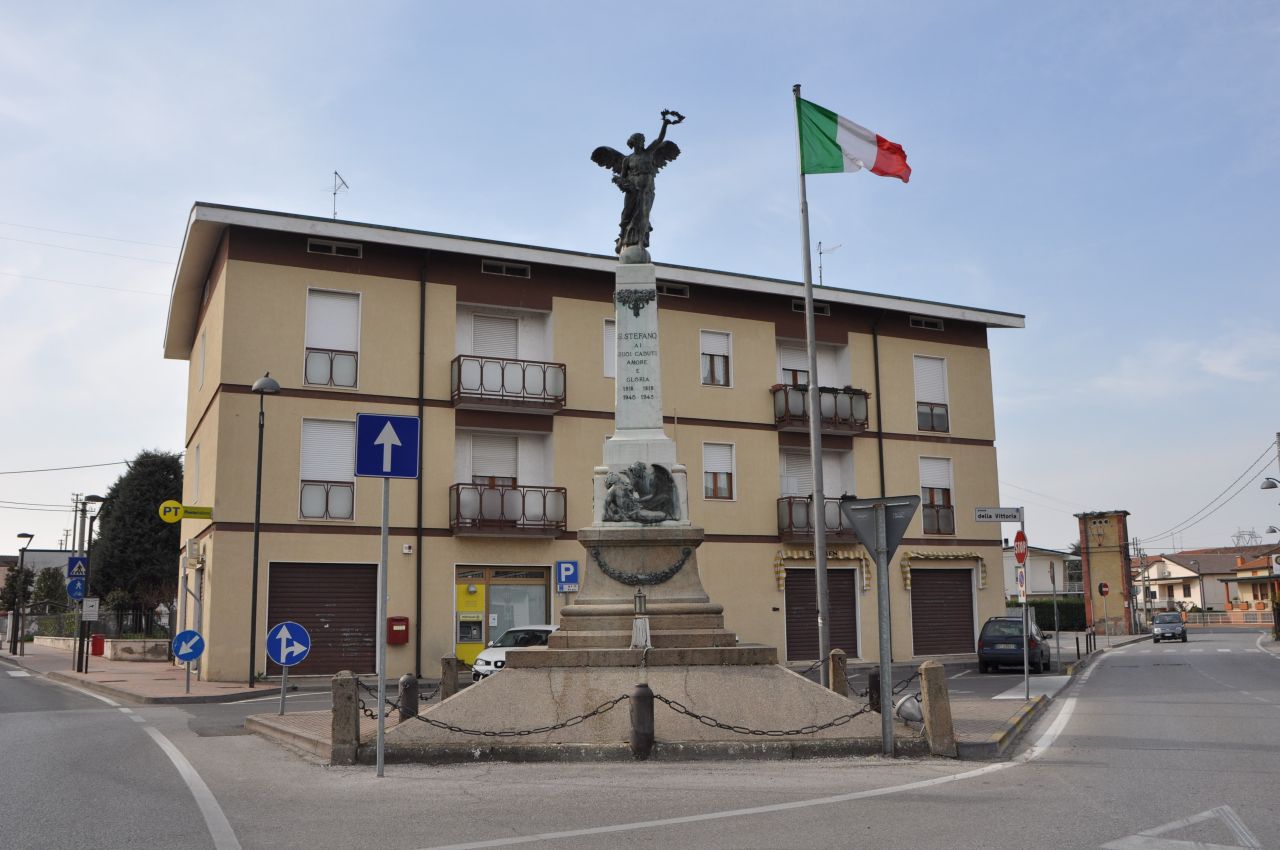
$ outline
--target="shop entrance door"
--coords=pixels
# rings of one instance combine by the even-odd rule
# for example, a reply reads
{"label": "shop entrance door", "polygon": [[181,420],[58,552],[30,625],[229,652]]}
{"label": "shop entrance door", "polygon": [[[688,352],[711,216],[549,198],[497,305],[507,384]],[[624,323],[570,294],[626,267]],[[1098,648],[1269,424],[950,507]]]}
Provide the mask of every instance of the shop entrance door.
{"label": "shop entrance door", "polygon": [[471,566],[456,568],[456,657],[469,666],[490,641],[495,640],[510,627],[550,623],[550,567]]}

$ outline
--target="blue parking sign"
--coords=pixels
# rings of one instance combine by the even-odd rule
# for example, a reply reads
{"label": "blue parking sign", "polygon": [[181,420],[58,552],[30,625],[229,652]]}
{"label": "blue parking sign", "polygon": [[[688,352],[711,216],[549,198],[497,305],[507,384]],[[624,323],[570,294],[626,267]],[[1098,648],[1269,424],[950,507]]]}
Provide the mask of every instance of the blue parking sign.
{"label": "blue parking sign", "polygon": [[577,592],[580,588],[580,573],[579,562],[574,560],[562,560],[555,563],[557,592]]}

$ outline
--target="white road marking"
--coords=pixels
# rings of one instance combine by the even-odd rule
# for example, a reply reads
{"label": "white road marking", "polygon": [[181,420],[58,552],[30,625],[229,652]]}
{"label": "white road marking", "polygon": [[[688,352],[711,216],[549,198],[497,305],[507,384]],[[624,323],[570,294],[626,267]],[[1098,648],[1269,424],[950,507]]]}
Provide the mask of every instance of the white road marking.
{"label": "white road marking", "polygon": [[962,670],[962,671],[950,677],[950,679],[954,680],[966,675],[971,671],[967,670]]}
{"label": "white road marking", "polygon": [[62,682],[57,682],[57,684],[77,692],[105,703],[113,707],[119,707],[119,703],[107,697],[73,685]]}
{"label": "white road marking", "polygon": [[[1071,679],[1067,676],[1058,676],[1038,675],[1030,678],[1029,683],[1030,694],[1032,699],[1041,695],[1053,696],[1061,690]],[[1028,687],[1021,683],[1005,691],[992,697],[993,700],[1009,700],[1014,699],[1021,700],[1025,699]]]}
{"label": "white road marking", "polygon": [[[1259,850],[1263,846],[1248,829],[1230,806],[1220,806],[1212,809],[1135,834],[1119,840],[1102,845],[1103,850]],[[1209,820],[1219,820],[1230,830],[1238,843],[1234,845],[1207,844],[1195,841],[1178,840],[1159,837],[1168,833]]]}
{"label": "white road marking", "polygon": [[133,713],[132,709],[125,707],[120,707],[118,710],[122,713],[127,714],[131,714]]}
{"label": "white road marking", "polygon": [[30,672],[23,670],[17,670],[13,671],[6,671],[10,677],[30,677]]}
{"label": "white road marking", "polygon": [[156,729],[149,726],[143,730],[157,743],[177,769],[190,791],[205,820],[216,850],[243,850],[230,824],[211,791],[191,764],[170,740]]}
{"label": "white road marking", "polygon": [[623,832],[794,810],[884,796],[936,786],[982,776],[1035,760],[1050,748],[1065,727],[1074,710],[1076,699],[1072,697],[1064,701],[1063,708],[1056,719],[1034,745],[1015,760],[990,764],[983,767],[957,774],[893,786],[819,798],[763,806],[636,822],[547,833],[501,838],[427,848],[424,850],[476,850],[480,848],[501,847],[578,837]]}
{"label": "white road marking", "polygon": [[1220,648],[1216,650],[1221,653],[1230,653],[1232,650],[1229,648]]}

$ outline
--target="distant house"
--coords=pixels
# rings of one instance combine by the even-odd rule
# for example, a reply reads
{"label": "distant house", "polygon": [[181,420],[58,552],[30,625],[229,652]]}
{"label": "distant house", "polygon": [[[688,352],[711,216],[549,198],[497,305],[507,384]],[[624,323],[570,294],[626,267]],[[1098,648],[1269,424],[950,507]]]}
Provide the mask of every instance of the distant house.
{"label": "distant house", "polygon": [[1243,556],[1237,556],[1232,578],[1222,580],[1229,588],[1230,603],[1233,609],[1247,611],[1271,611],[1280,592],[1280,578],[1276,577],[1280,569],[1280,554],[1268,553],[1249,559]]}
{"label": "distant house", "polygon": [[[1050,598],[1055,591],[1059,595],[1083,596],[1082,562],[1080,556],[1058,550],[1029,546],[1026,563],[1027,595],[1033,598]],[[1016,559],[1013,547],[1006,542],[1003,551],[1004,583],[1006,600],[1015,600],[1019,597],[1016,579]]]}
{"label": "distant house", "polygon": [[1275,598],[1275,590],[1259,572],[1268,568],[1267,557],[1280,552],[1280,546],[1255,547],[1225,547],[1191,550],[1154,557],[1148,556],[1146,566],[1135,573],[1135,596],[1153,610],[1189,610],[1193,608],[1216,612],[1226,611],[1228,602],[1247,599],[1251,603]]}

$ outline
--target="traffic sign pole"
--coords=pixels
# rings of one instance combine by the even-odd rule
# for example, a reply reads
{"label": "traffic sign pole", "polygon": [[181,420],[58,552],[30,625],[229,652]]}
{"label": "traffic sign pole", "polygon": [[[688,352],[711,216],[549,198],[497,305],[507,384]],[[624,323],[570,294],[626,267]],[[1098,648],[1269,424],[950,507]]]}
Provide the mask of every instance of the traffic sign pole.
{"label": "traffic sign pole", "polygon": [[[1023,636],[1024,684],[1025,699],[1030,700],[1029,677],[1029,653],[1030,629],[1028,619],[1028,608],[1025,582],[1025,578],[1021,591],[1022,598]],[[1027,555],[1027,545],[1025,533],[1025,519],[1021,517],[1019,532],[1015,541],[1015,547],[1022,546],[1022,551],[1019,560],[1019,568],[1023,570],[1025,575],[1025,562]]]}
{"label": "traffic sign pole", "polygon": [[389,517],[390,478],[383,477],[381,530],[381,548],[378,577],[377,619],[376,626],[378,632],[377,643],[378,707],[376,754],[376,775],[381,778],[384,774],[385,721],[386,691],[386,620]]}

